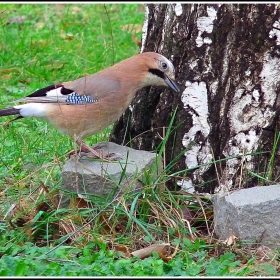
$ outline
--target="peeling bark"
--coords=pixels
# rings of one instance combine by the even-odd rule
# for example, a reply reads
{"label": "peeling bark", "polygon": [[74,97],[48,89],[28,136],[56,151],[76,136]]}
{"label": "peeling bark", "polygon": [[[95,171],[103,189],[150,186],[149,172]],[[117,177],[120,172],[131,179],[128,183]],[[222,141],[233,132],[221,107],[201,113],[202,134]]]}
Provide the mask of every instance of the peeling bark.
{"label": "peeling bark", "polygon": [[[166,148],[166,159],[168,163],[186,149],[185,153],[172,168],[172,173],[190,168],[194,170],[181,173],[181,178],[170,179],[169,184],[173,189],[179,184],[183,189],[191,185],[199,192],[213,192],[222,189],[228,189],[238,186],[242,175],[242,187],[250,187],[258,184],[257,177],[248,176],[244,177],[245,170],[250,170],[259,174],[264,174],[271,156],[275,134],[279,133],[280,53],[280,4],[147,4],[146,9],[146,18],[143,30],[142,51],[156,51],[166,56],[174,63],[177,79],[181,89],[181,94],[171,93],[168,89],[150,88],[139,92],[130,107],[114,127],[110,140],[119,143],[129,143],[136,149],[155,150],[161,141],[163,127],[167,127],[177,106],[178,110],[172,127],[178,126],[169,139]],[[207,163],[226,158],[231,158],[215,165]],[[260,156],[244,154],[257,152],[268,152]],[[279,166],[280,157],[275,157],[275,167]],[[280,152],[278,147],[276,153]]]}

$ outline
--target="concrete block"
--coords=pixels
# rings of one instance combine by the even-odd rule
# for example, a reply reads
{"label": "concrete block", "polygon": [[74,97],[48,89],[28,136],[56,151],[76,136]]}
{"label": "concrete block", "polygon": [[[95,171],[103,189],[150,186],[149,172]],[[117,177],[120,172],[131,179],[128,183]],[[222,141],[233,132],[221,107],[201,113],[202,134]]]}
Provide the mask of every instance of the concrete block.
{"label": "concrete block", "polygon": [[[109,193],[112,198],[115,194],[142,188],[145,181],[144,170],[148,171],[156,165],[157,158],[157,154],[141,150],[137,150],[110,142],[106,142],[96,145],[101,147],[100,149],[104,155],[110,153],[114,153],[114,157],[119,160],[112,162],[108,162],[98,159],[91,159],[84,157],[77,160],[74,156],[63,166],[62,173],[62,188],[68,191],[77,193],[84,196],[91,194],[107,197]],[[158,159],[158,168],[155,169],[154,175],[156,176],[162,169],[162,161]]]}
{"label": "concrete block", "polygon": [[249,244],[254,245],[255,243],[272,247],[276,247],[280,245],[280,185],[273,185],[269,186],[261,186],[245,189],[238,190],[231,193],[223,194],[216,194],[213,196],[214,216],[214,223],[215,233],[219,238],[224,240],[233,235],[248,243]]}

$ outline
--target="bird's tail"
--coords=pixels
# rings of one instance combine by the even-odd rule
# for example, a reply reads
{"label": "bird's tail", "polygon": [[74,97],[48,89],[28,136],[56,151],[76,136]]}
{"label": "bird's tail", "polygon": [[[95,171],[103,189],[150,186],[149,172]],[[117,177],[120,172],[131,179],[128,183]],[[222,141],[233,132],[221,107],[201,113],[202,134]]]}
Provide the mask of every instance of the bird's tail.
{"label": "bird's tail", "polygon": [[5,127],[9,127],[9,124],[14,121],[18,119],[24,118],[20,115],[20,109],[17,109],[13,107],[8,107],[10,108],[7,108],[0,110],[0,117],[4,116],[15,115],[19,115],[15,118],[10,120],[6,123],[4,125]]}
{"label": "bird's tail", "polygon": [[15,107],[11,107],[7,108],[0,110],[0,117],[4,116],[15,115],[20,115],[20,109],[14,108]]}

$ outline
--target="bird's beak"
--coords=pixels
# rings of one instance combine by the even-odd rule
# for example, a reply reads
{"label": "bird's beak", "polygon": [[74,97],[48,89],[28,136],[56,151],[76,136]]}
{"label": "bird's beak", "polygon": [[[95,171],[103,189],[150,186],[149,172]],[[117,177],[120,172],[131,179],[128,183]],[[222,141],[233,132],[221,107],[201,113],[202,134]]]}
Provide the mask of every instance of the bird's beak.
{"label": "bird's beak", "polygon": [[164,79],[167,84],[173,91],[177,92],[181,91],[180,90],[174,79],[172,79],[166,75],[165,74]]}

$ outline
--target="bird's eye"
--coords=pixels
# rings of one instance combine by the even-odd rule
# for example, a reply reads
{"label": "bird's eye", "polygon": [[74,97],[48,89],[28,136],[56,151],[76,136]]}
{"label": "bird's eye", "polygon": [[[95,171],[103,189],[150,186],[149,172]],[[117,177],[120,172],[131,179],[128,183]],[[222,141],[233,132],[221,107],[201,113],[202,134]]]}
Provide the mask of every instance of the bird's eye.
{"label": "bird's eye", "polygon": [[167,69],[168,65],[166,64],[168,63],[162,62],[162,64],[161,64],[163,69],[165,69],[163,70]]}

